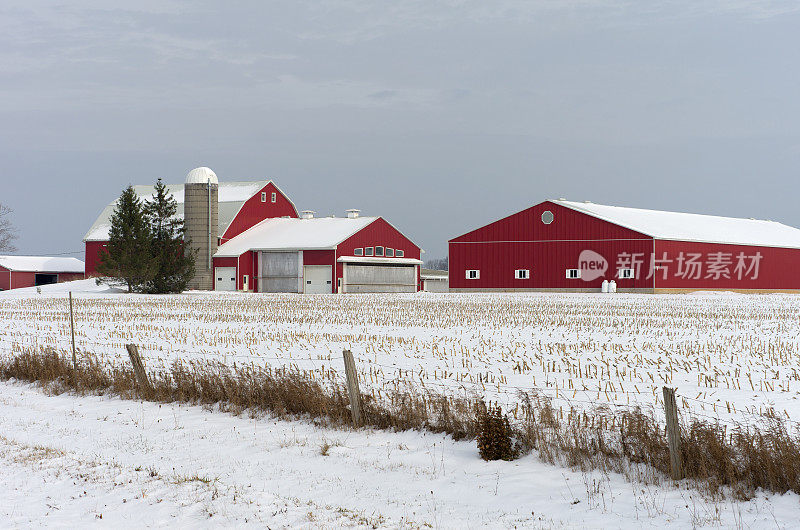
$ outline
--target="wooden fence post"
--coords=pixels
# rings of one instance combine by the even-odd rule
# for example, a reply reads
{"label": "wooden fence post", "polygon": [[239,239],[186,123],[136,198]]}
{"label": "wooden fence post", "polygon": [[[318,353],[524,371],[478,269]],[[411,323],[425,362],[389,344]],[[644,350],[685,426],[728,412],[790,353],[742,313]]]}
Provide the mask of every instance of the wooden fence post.
{"label": "wooden fence post", "polygon": [[146,374],[146,372],[138,352],[138,347],[134,344],[128,344],[126,346],[134,371],[138,383],[142,390],[149,392],[152,388]]}
{"label": "wooden fence post", "polygon": [[680,443],[680,430],[678,420],[677,407],[675,397],[675,389],[664,386],[663,391],[665,413],[668,442],[670,454],[670,461],[671,475],[674,480],[678,480],[683,478],[683,470]]}
{"label": "wooden fence post", "polygon": [[73,304],[72,293],[70,290],[69,295],[70,321],[71,334],[72,340],[72,354],[73,370],[77,372],[77,361],[75,343],[74,323],[73,310]]}
{"label": "wooden fence post", "polygon": [[362,423],[361,397],[356,369],[354,359],[350,350],[344,350],[343,354],[346,376],[347,387],[348,391],[351,408],[352,420],[355,427],[360,427]]}

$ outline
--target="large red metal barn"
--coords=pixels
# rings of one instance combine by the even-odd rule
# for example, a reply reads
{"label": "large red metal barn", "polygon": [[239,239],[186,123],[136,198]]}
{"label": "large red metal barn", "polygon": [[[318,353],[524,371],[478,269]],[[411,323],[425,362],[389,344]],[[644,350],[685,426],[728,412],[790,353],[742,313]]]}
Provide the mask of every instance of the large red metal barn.
{"label": "large red metal barn", "polygon": [[455,238],[449,241],[450,289],[456,291],[599,291],[604,280],[615,281],[620,291],[639,292],[681,292],[703,290],[731,290],[749,292],[800,292],[800,230],[772,221],[668,212],[560,200],[546,201]]}

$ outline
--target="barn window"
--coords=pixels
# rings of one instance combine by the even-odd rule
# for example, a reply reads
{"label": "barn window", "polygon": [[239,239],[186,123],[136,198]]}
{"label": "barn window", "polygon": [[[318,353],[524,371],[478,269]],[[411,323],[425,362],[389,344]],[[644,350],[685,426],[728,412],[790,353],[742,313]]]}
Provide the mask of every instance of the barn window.
{"label": "barn window", "polygon": [[264,203],[266,202],[266,198],[267,196],[266,192],[261,192],[261,202]]}
{"label": "barn window", "polygon": [[362,248],[357,248],[355,249],[354,250],[354,256],[363,256],[364,254],[364,249]]}
{"label": "barn window", "polygon": [[519,270],[515,270],[515,279],[529,279],[530,277],[530,271],[527,269],[517,269]]}
{"label": "barn window", "polygon": [[375,256],[379,256],[380,257],[384,256],[384,247],[382,246],[376,246],[375,249]]}
{"label": "barn window", "polygon": [[622,268],[618,270],[618,277],[621,279],[634,279],[635,277],[635,270],[632,268]]}
{"label": "barn window", "polygon": [[372,256],[374,255],[374,251],[373,247],[365,247],[365,255],[368,256]]}
{"label": "barn window", "polygon": [[581,273],[580,269],[567,269],[566,272],[566,278],[569,279],[580,279],[581,277]]}
{"label": "barn window", "polygon": [[404,251],[399,249],[398,249],[395,251],[396,257],[400,258],[404,257]]}
{"label": "barn window", "polygon": [[385,253],[386,251],[386,257],[394,257],[394,249],[390,248],[386,248]]}
{"label": "barn window", "polygon": [[480,277],[480,271],[478,270],[466,270],[466,279],[479,279]]}
{"label": "barn window", "polygon": [[277,196],[276,192],[272,192],[271,197],[271,202],[276,204]]}
{"label": "barn window", "polygon": [[542,213],[541,218],[542,222],[547,225],[551,224],[554,220],[554,215],[551,211],[547,210]]}

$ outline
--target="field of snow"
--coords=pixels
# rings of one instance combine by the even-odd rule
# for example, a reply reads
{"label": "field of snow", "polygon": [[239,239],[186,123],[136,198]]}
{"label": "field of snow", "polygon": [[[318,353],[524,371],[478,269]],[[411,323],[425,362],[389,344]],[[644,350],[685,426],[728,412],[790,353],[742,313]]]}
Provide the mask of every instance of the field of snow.
{"label": "field of snow", "polygon": [[74,290],[76,348],[99,355],[109,363],[127,363],[126,343],[137,343],[147,368],[156,371],[177,359],[222,362],[228,364],[284,365],[307,371],[322,381],[343,378],[342,349],[354,351],[363,391],[379,396],[387,389],[404,385],[457,394],[477,393],[501,404],[514,415],[519,390],[539,389],[560,405],[578,408],[595,405],[660,407],[662,385],[675,386],[682,409],[701,417],[748,424],[767,412],[800,422],[800,297],[789,295],[696,294],[692,295],[514,294],[443,294],[328,296],[190,293],[178,296],[126,295],[88,280],[43,288],[0,293],[0,355],[8,355],[19,347],[48,346],[67,351],[71,348],[67,291]]}
{"label": "field of snow", "polygon": [[110,397],[47,395],[33,386],[0,382],[0,526],[71,528],[93,526],[116,528],[168,527],[189,528],[214,526],[268,528],[531,528],[793,528],[800,512],[800,499],[796,494],[757,496],[749,501],[711,500],[691,488],[628,482],[621,476],[578,472],[541,463],[534,455],[511,462],[485,462],[479,459],[474,442],[455,442],[447,436],[421,432],[349,431],[322,428],[307,422],[235,416],[194,406],[128,401]]}
{"label": "field of snow", "polygon": [[[767,411],[800,421],[798,344],[800,340],[800,298],[787,295],[696,294],[690,295],[446,294],[317,296],[190,293],[178,296],[129,295],[87,281],[0,293],[0,356],[10,356],[23,347],[53,347],[65,352],[71,351],[68,291],[73,290],[76,346],[111,363],[128,363],[124,344],[137,343],[148,370],[157,371],[176,359],[294,367],[324,381],[343,379],[342,349],[354,351],[363,390],[378,396],[390,388],[406,385],[457,394],[482,394],[514,413],[520,390],[539,389],[563,406],[658,407],[662,385],[676,386],[682,411],[727,422],[754,422]],[[623,476],[571,470],[544,464],[533,454],[512,462],[480,461],[474,441],[456,442],[446,436],[422,432],[350,431],[322,427],[311,422],[231,415],[203,407],[130,401],[108,396],[53,395],[30,385],[0,382],[0,490],[0,518],[12,526],[85,526],[93,523],[118,527],[218,524],[227,526],[314,527],[577,528],[692,527],[792,528],[800,517],[800,498],[796,495],[759,495],[747,502],[711,498],[685,484],[628,482]]]}

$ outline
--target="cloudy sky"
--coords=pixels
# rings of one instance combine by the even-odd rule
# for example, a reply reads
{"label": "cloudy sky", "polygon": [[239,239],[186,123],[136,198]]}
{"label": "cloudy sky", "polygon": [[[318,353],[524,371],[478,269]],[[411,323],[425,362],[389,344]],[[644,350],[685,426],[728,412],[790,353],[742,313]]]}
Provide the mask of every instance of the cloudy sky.
{"label": "cloudy sky", "polygon": [[0,5],[0,201],[13,208],[20,252],[42,254],[80,251],[82,237],[97,215],[128,183],[181,182],[191,168],[207,164],[224,180],[273,178],[298,206],[325,215],[355,207],[387,218],[426,249],[428,258],[445,255],[447,239],[551,197],[681,211],[773,219],[800,227],[800,6],[798,2],[727,0],[676,0],[661,2],[594,0],[442,1],[316,0],[213,2],[204,1],[140,0],[115,7],[107,0],[4,0]]}

